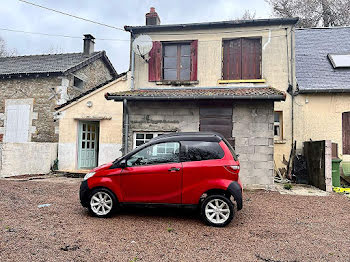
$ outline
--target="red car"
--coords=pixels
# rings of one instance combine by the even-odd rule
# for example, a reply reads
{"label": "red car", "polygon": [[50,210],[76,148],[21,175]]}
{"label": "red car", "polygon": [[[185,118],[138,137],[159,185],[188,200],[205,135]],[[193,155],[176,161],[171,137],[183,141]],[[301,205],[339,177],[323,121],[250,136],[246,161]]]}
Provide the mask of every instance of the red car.
{"label": "red car", "polygon": [[113,212],[126,205],[162,205],[180,207],[189,207],[200,208],[201,216],[206,223],[213,226],[226,226],[233,218],[236,204],[237,211],[242,209],[242,185],[239,178],[240,165],[236,155],[232,147],[221,134],[196,132],[197,133],[174,133],[158,136],[124,156],[112,162],[96,168],[85,176],[80,188],[80,199],[83,206],[88,208],[93,215],[100,217],[110,216]]}

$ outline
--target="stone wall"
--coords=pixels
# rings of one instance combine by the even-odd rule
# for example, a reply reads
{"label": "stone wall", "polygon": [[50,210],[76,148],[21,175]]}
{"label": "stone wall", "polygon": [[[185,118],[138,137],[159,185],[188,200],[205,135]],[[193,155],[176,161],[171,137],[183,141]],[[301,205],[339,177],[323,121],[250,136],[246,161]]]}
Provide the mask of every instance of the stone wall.
{"label": "stone wall", "polygon": [[69,99],[86,91],[112,78],[110,72],[101,59],[73,73],[86,82],[82,90],[72,87],[73,83],[73,75],[65,76],[57,76],[53,75],[34,77],[25,77],[0,80],[0,142],[2,142],[5,131],[5,101],[8,99],[33,99],[32,106],[32,112],[33,116],[31,124],[34,127],[30,130],[31,134],[31,138],[30,142],[58,142],[58,122],[54,119],[55,107],[59,104],[65,103]]}
{"label": "stone wall", "polygon": [[[93,63],[73,73],[68,77],[69,81],[68,92],[68,98],[72,98],[90,89],[99,85],[100,84],[112,79],[112,74],[111,76],[110,72],[104,63],[101,59],[99,59]],[[77,88],[73,86],[73,81],[75,75],[77,77],[84,81],[84,84],[82,89]]]}
{"label": "stone wall", "polygon": [[[274,151],[273,146],[273,101],[249,101],[245,102],[237,101],[232,103],[233,111],[233,125],[232,136],[235,137],[236,148],[236,152],[240,155],[239,159],[241,164],[240,176],[243,184],[269,185],[273,184],[273,155]],[[133,132],[143,131],[154,132],[187,132],[199,130],[199,105],[195,102],[144,102],[138,101],[128,103],[129,115],[129,125],[128,146],[129,152],[132,148],[133,136]]]}

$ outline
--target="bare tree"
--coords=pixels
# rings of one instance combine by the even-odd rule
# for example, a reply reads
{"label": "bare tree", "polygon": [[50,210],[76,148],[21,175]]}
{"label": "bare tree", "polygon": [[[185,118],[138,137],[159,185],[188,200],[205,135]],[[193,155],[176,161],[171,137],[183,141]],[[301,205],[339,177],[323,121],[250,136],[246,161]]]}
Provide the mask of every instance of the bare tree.
{"label": "bare tree", "polygon": [[273,14],[279,17],[299,17],[300,19],[298,26],[303,27],[320,27],[339,26],[343,26],[350,25],[350,0],[264,0],[270,4],[273,10]]}
{"label": "bare tree", "polygon": [[13,50],[8,49],[5,41],[0,37],[0,57],[10,56],[14,56],[17,55],[17,50],[15,49],[11,49]]}
{"label": "bare tree", "polygon": [[249,10],[245,10],[242,16],[237,18],[237,20],[252,20],[256,18],[256,12],[254,11]]}

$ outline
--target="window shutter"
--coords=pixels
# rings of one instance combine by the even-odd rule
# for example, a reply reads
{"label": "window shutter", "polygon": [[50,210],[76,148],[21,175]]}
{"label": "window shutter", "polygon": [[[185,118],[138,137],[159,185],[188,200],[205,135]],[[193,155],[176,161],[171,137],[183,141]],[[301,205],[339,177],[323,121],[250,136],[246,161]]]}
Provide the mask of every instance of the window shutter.
{"label": "window shutter", "polygon": [[197,79],[197,75],[198,53],[198,40],[193,40],[191,43],[191,71],[190,80],[193,81],[199,80]]}
{"label": "window shutter", "polygon": [[261,57],[261,39],[242,38],[242,79],[260,79],[261,77],[261,71],[260,67]]}
{"label": "window shutter", "polygon": [[159,81],[161,80],[162,70],[162,46],[160,41],[153,41],[153,46],[149,54],[150,58],[148,62],[149,68],[149,81]]}
{"label": "window shutter", "polygon": [[237,80],[241,79],[241,64],[242,60],[241,51],[241,39],[233,39],[231,40],[227,40],[223,42],[223,79],[226,80]]}
{"label": "window shutter", "polygon": [[343,150],[343,154],[350,154],[350,112],[344,112],[342,115],[342,134]]}

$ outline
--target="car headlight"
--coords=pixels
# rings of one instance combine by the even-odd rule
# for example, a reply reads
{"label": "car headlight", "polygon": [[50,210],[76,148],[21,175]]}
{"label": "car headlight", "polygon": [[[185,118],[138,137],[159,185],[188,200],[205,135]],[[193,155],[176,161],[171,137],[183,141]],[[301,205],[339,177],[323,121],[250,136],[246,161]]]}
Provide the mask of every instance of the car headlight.
{"label": "car headlight", "polygon": [[92,172],[88,173],[85,175],[83,180],[86,180],[93,176],[95,173],[96,172]]}

